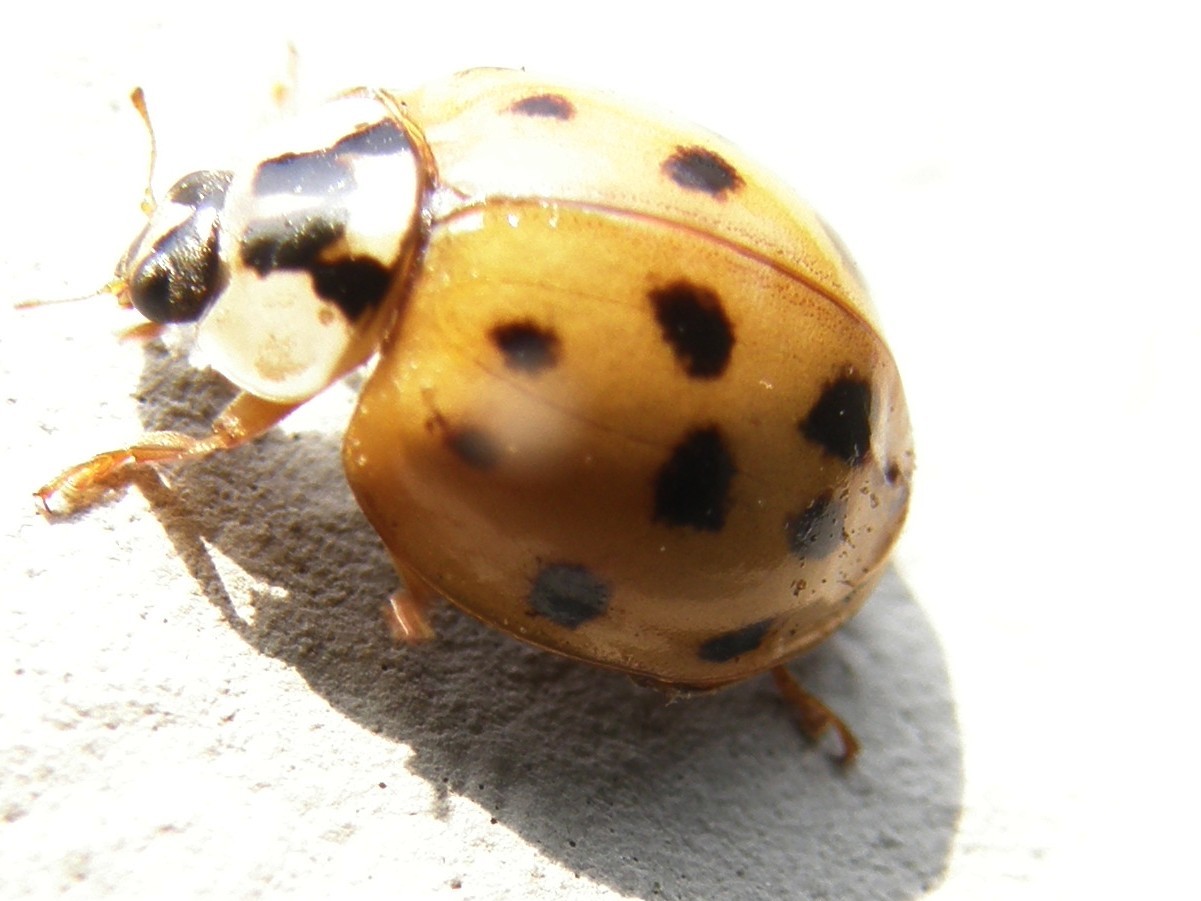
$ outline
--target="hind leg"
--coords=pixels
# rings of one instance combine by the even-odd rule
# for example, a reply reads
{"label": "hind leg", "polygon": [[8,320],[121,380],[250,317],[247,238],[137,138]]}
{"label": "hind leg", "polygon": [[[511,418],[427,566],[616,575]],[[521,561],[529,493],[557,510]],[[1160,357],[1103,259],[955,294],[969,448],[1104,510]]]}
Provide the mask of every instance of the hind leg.
{"label": "hind leg", "polygon": [[785,701],[796,713],[801,731],[811,741],[816,741],[829,729],[835,729],[841,741],[844,751],[839,761],[844,765],[850,764],[859,753],[859,743],[844,722],[819,699],[805,691],[792,674],[784,666],[777,666],[770,670],[778,690]]}

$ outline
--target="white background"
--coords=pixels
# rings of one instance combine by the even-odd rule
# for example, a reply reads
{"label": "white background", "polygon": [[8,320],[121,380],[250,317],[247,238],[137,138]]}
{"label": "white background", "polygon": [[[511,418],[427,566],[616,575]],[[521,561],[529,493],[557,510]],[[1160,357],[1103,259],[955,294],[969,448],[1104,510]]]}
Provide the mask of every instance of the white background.
{"label": "white background", "polygon": [[142,346],[112,338],[134,320],[103,301],[19,312],[0,302],[3,571],[0,575],[0,895],[299,896],[674,898],[1043,897],[1176,894],[1191,876],[1195,834],[1196,538],[1201,243],[1196,26],[1182,4],[908,3],[573,4],[512,2],[316,6],[106,4],[104,12],[7,13],[0,54],[6,132],[1,298],[78,294],[103,283],[137,227],[146,140],[124,97],[144,85],[160,141],[160,179],[217,163],[246,128],[273,115],[270,87],[285,74],[289,40],[299,49],[301,102],[359,83],[404,88],[471,65],[506,65],[612,89],[709,125],[784,174],[841,231],[869,278],[910,395],[920,462],[911,520],[884,590],[851,626],[796,669],[848,718],[866,744],[861,762],[846,775],[798,738],[765,682],[670,706],[624,680],[527,650],[448,611],[437,619],[443,642],[418,652],[390,646],[376,613],[393,584],[387,560],[342,483],[337,446],[354,387],[341,385],[252,448],[138,485],[112,502],[53,525],[36,515],[29,492],[59,469],[156,426],[200,430],[229,395],[217,378],[188,370],[178,341]]}

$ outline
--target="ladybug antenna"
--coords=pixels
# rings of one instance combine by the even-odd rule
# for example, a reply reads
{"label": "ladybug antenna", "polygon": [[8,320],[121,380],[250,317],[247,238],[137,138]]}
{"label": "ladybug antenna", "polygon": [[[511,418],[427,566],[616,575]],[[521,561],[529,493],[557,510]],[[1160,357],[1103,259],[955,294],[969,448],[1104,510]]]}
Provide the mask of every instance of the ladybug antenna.
{"label": "ladybug antenna", "polygon": [[[129,269],[132,247],[122,258],[117,268],[118,275],[98,289],[85,294],[63,298],[31,299],[14,304],[14,309],[29,309],[44,306],[78,302],[104,296],[115,296],[122,307],[132,306],[127,297],[127,282],[124,275]],[[158,207],[153,188],[153,180],[157,162],[157,142],[146,104],[143,90],[139,85],[131,91],[129,99],[144,124],[149,142],[149,156],[146,183],[140,205],[141,210],[148,220]]]}
{"label": "ladybug antenna", "polygon": [[28,299],[14,303],[14,309],[20,310],[31,309],[46,306],[78,302],[108,295],[117,297],[122,306],[126,305],[122,299],[127,286],[124,278],[115,278],[97,290],[88,293],[75,296],[45,299]]}
{"label": "ladybug antenna", "polygon": [[154,196],[153,187],[153,181],[157,160],[157,144],[154,131],[145,102],[144,92],[140,86],[134,88],[130,95],[130,100],[145,125],[149,142],[149,154],[147,178],[141,208],[144,214],[149,218],[157,208],[157,202]]}

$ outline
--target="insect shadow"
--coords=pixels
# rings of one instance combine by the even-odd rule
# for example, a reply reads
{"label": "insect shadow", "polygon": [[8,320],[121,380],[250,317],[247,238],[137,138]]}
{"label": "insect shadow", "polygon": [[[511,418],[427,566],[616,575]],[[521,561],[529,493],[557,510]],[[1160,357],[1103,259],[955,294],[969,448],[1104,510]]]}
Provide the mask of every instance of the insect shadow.
{"label": "insect shadow", "polygon": [[[404,764],[442,794],[466,796],[554,860],[627,896],[672,898],[715,892],[723,898],[919,897],[939,882],[944,871],[962,802],[961,749],[944,657],[933,630],[897,572],[891,568],[863,612],[817,650],[791,665],[802,681],[852,723],[865,751],[845,773],[831,761],[837,745],[814,749],[803,740],[767,678],[676,703],[625,678],[531,649],[448,608],[436,614],[437,641],[417,648],[395,646],[383,628],[380,606],[397,582],[382,545],[357,508],[341,474],[340,433],[276,431],[248,447],[174,470],[169,490],[151,478],[141,481],[176,549],[210,600],[251,647],[289,664],[339,713],[414,752]],[[140,388],[146,428],[201,432],[233,394],[221,378],[190,369],[177,352],[151,341]],[[256,581],[277,589],[253,593],[251,617],[237,609],[208,548],[232,560]]]}

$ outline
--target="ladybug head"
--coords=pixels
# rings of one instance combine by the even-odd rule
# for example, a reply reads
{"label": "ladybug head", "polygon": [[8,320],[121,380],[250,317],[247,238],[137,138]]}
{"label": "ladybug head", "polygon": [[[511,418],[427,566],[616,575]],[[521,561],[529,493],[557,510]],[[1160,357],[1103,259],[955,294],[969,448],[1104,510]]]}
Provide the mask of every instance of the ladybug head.
{"label": "ladybug head", "polygon": [[150,321],[163,324],[197,321],[225,287],[229,277],[219,255],[218,239],[220,214],[232,176],[228,171],[206,170],[191,173],[178,180],[154,211],[147,226],[134,242],[118,267],[117,275],[126,285],[130,303]]}

